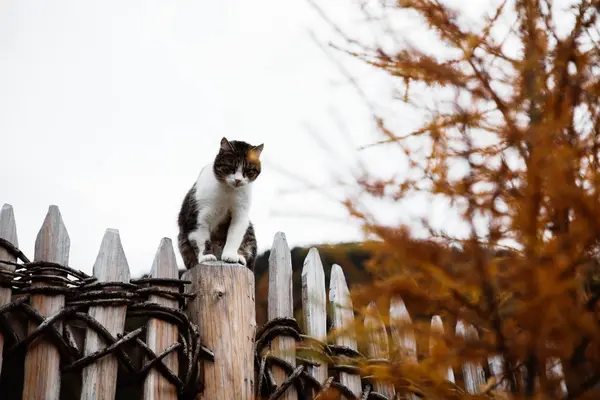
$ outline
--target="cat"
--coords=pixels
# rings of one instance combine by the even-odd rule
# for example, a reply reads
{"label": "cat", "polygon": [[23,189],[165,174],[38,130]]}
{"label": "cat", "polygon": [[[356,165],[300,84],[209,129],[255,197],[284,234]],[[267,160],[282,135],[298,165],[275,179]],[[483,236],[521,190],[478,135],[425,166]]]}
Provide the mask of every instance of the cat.
{"label": "cat", "polygon": [[214,160],[202,169],[195,183],[184,198],[178,217],[179,234],[178,245],[187,270],[200,263],[218,260],[214,254],[214,247],[219,245],[222,250],[221,260],[230,263],[239,263],[253,270],[256,259],[257,249],[254,227],[249,218],[252,184],[261,173],[260,156],[265,144],[254,146],[242,141],[229,140],[222,137],[219,150]]}

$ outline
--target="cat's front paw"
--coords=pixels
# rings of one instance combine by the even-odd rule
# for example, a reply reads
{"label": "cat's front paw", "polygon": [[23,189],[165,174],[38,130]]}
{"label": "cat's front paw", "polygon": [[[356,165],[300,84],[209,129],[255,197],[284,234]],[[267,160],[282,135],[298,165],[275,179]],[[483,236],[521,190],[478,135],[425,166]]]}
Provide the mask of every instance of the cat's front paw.
{"label": "cat's front paw", "polygon": [[246,258],[241,255],[240,255],[236,252],[226,252],[224,251],[221,257],[222,262],[233,263],[239,263],[243,265],[246,265]]}
{"label": "cat's front paw", "polygon": [[211,254],[203,254],[205,255],[200,255],[198,258],[198,263],[200,264],[204,262],[217,261],[217,259],[215,255]]}

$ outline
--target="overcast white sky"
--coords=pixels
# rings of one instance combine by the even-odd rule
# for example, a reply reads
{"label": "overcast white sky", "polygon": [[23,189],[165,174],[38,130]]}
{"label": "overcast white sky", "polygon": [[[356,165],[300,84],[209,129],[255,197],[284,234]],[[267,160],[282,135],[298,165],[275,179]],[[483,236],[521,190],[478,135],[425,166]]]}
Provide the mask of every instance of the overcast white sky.
{"label": "overcast white sky", "polygon": [[[90,273],[105,228],[118,228],[133,276],[148,271],[161,237],[177,238],[176,218],[182,198],[196,178],[200,168],[214,157],[221,137],[265,144],[263,172],[256,183],[253,216],[261,251],[269,247],[276,231],[285,231],[290,246],[361,239],[360,230],[346,215],[344,209],[321,194],[302,189],[302,184],[281,172],[282,168],[298,174],[314,184],[327,186],[336,176],[343,176],[358,156],[354,148],[377,139],[367,107],[308,34],[312,30],[323,43],[335,36],[305,0],[247,2],[239,0],[148,0],[58,1],[4,0],[0,8],[0,202],[14,205],[21,249],[32,257],[35,237],[50,204],[58,204],[71,238],[71,266]],[[318,1],[337,22],[358,34],[369,34],[353,0]],[[344,57],[338,57],[360,80],[368,93],[381,98],[392,96],[392,88],[384,76]],[[389,170],[392,163],[402,163],[392,151],[380,149],[362,154],[374,169]],[[407,130],[418,122],[416,115],[395,111],[397,124]],[[403,215],[441,212],[419,201],[403,211]],[[306,132],[308,123],[336,152],[327,152]],[[487,2],[469,2],[469,13],[475,18]],[[332,110],[344,121],[345,133],[338,128]],[[412,31],[409,21],[403,21],[409,39]],[[413,35],[413,41],[427,40]]]}
{"label": "overcast white sky", "polygon": [[285,231],[290,245],[357,239],[360,232],[345,219],[331,220],[294,217],[288,214],[308,212],[344,218],[343,210],[329,200],[324,210],[318,211],[324,197],[303,191],[283,196],[280,190],[301,188],[301,184],[277,171],[273,164],[326,184],[328,171],[343,168],[344,161],[328,158],[302,125],[310,122],[318,131],[332,136],[328,141],[342,148],[347,160],[351,160],[351,151],[332,121],[329,108],[353,110],[345,122],[360,145],[373,138],[367,112],[331,63],[309,37],[309,28],[324,36],[330,31],[304,0],[245,2],[237,0],[203,1],[43,1],[9,0],[0,5],[0,202],[14,205],[21,249],[32,257],[35,237],[50,203],[59,206],[71,238],[71,266],[90,272],[105,228],[118,228],[133,276],[149,270],[160,238],[177,236],[176,218],[182,198],[195,179],[201,167],[213,158],[222,136],[257,144],[265,142],[263,174],[256,183],[253,216],[261,251],[269,247],[276,231]]}

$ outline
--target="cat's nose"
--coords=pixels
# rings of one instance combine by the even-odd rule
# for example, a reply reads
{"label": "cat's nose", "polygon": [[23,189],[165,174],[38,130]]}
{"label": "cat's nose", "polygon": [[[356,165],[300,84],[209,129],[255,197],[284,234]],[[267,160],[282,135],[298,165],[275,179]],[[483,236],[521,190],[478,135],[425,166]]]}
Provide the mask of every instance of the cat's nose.
{"label": "cat's nose", "polygon": [[234,181],[236,185],[239,185],[241,183],[241,179],[235,178]]}

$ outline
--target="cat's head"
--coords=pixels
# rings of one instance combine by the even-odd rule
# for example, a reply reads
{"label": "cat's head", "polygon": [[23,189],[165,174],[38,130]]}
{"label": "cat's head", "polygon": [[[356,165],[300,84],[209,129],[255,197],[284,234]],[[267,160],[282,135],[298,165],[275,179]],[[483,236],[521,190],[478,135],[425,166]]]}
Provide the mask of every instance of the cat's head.
{"label": "cat's head", "polygon": [[229,140],[222,138],[219,151],[215,159],[213,170],[217,180],[234,188],[246,186],[256,180],[261,171],[260,155],[263,149],[264,145],[254,146],[242,141]]}

